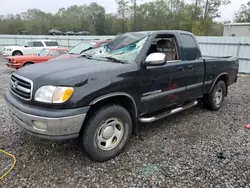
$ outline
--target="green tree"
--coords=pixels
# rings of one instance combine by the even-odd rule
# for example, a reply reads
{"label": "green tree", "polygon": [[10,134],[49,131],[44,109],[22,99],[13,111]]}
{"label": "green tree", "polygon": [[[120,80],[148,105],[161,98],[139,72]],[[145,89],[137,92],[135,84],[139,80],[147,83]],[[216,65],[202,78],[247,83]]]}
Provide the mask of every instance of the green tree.
{"label": "green tree", "polygon": [[245,5],[242,4],[240,8],[235,15],[235,22],[250,22],[250,2],[249,2]]}
{"label": "green tree", "polygon": [[127,15],[129,8],[128,2],[129,4],[129,2],[125,0],[116,0],[116,1],[118,5],[118,17],[120,18],[121,22],[121,30],[122,32],[126,32],[127,30],[127,25],[126,27],[127,21]]}
{"label": "green tree", "polygon": [[[22,30],[28,31],[31,34],[47,34],[49,29],[58,29],[65,32],[71,30],[76,32],[85,30],[90,32],[92,34],[102,35],[107,34],[114,35],[121,32],[143,30],[158,30],[177,29],[190,31],[197,35],[221,35],[223,30],[222,23],[216,23],[213,19],[220,16],[219,8],[223,5],[229,3],[229,0],[192,0],[190,4],[183,0],[156,0],[148,2],[138,3],[138,0],[116,0],[118,8],[116,13],[106,14],[104,7],[103,7],[96,3],[92,3],[88,5],[75,5],[65,8],[60,8],[56,14],[46,13],[38,9],[30,9],[21,14],[1,16],[0,19],[0,33],[4,33],[15,34]],[[236,21],[249,21],[250,5],[242,5],[242,7],[236,15]]]}

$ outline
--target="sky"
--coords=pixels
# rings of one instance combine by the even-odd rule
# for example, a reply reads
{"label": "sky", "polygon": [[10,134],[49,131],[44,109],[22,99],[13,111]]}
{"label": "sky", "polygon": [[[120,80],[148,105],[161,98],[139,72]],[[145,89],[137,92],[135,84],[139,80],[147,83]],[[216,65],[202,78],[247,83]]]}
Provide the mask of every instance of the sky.
{"label": "sky", "polygon": [[[35,0],[1,0],[0,13],[0,15],[13,14],[24,12],[28,9],[31,8],[37,8],[43,11],[48,12],[55,13],[57,12],[59,8],[66,7],[77,4],[78,5],[84,4],[88,4],[92,2],[97,2],[104,7],[105,7],[107,13],[116,12],[117,6],[115,2],[115,0],[43,0],[39,1]],[[231,0],[231,4],[226,6],[221,7],[221,18],[217,19],[219,21],[228,20],[232,21],[234,16],[234,13],[239,9],[241,4],[245,4],[250,0]],[[140,2],[146,2],[151,0],[137,0]],[[191,0],[185,0],[188,1],[193,1]]]}

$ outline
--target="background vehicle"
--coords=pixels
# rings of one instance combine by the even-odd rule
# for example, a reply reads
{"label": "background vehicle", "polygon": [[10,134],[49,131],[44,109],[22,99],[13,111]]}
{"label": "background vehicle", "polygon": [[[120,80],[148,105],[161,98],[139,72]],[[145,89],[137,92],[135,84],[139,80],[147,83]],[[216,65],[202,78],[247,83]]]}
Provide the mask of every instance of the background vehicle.
{"label": "background vehicle", "polygon": [[111,41],[109,40],[93,40],[89,41],[85,41],[80,43],[76,46],[71,49],[67,54],[64,54],[55,58],[51,59],[52,60],[56,60],[67,59],[75,57],[79,57],[81,53],[88,49],[93,48],[95,48],[106,45],[107,44]]}
{"label": "background vehicle", "polygon": [[61,31],[56,29],[53,29],[49,30],[48,34],[53,35],[62,35],[64,33]]}
{"label": "background vehicle", "polygon": [[29,41],[23,46],[8,46],[3,48],[2,55],[10,56],[27,55],[32,55],[36,54],[42,50],[42,49],[47,48],[54,48],[59,46],[57,42],[58,41],[50,40],[31,40],[33,41]]}
{"label": "background vehicle", "polygon": [[25,66],[38,63],[45,62],[52,58],[59,56],[63,54],[66,54],[69,50],[66,48],[52,48],[50,49],[44,49],[39,53],[39,57],[38,55],[16,56],[9,56],[6,58],[8,62],[6,65],[11,68],[15,68],[17,69],[22,67]]}
{"label": "background vehicle", "polygon": [[75,32],[73,31],[68,31],[63,34],[65,35],[75,35]]}
{"label": "background vehicle", "polygon": [[86,31],[79,31],[81,32],[77,32],[76,35],[90,35],[90,33]]}
{"label": "background vehicle", "polygon": [[[5,98],[9,106],[10,114],[15,122],[26,131],[35,136],[50,139],[65,139],[80,138],[84,149],[91,158],[97,161],[105,161],[118,155],[124,148],[132,132],[137,132],[139,128],[138,122],[149,123],[160,119],[197,105],[199,100],[204,102],[206,108],[213,110],[220,109],[227,94],[229,86],[236,82],[239,66],[238,58],[203,59],[197,41],[192,33],[181,31],[147,31],[121,34],[105,46],[89,50],[83,53],[81,58],[75,58],[70,60],[56,61],[20,69],[11,76],[10,91],[5,92]],[[18,90],[21,84],[22,91]]]}

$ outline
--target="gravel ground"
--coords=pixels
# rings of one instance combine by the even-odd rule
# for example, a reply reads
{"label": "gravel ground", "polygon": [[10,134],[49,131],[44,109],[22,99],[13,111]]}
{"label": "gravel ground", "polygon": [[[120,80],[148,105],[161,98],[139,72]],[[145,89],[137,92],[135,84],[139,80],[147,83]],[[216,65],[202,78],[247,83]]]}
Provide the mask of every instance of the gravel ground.
{"label": "gravel ground", "polygon": [[[5,150],[15,155],[17,159],[17,164],[13,171],[5,178],[0,181],[0,187],[72,187],[76,188],[81,187],[101,187],[105,188],[126,187],[203,187],[250,187],[250,131],[245,128],[246,124],[250,123],[250,109],[249,105],[250,97],[249,92],[250,84],[249,77],[240,77],[237,84],[230,87],[228,96],[225,101],[223,108],[216,112],[212,112],[196,107],[159,121],[148,125],[143,125],[140,135],[132,137],[125,151],[115,159],[102,163],[93,162],[88,159],[77,140],[60,142],[54,142],[35,138],[25,134],[14,124],[8,115],[6,107],[3,100],[3,94],[7,87],[11,71],[4,64],[0,58],[0,148]],[[9,165],[11,161],[6,157],[0,156],[0,167],[4,168]]]}

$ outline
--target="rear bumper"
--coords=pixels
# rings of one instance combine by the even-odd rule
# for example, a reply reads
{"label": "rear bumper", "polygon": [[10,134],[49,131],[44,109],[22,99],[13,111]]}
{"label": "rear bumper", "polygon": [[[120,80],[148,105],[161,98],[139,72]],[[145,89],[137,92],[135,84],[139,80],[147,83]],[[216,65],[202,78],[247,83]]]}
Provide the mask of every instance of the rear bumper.
{"label": "rear bumper", "polygon": [[7,56],[11,56],[12,55],[12,51],[2,51],[2,55]]}
{"label": "rear bumper", "polygon": [[10,94],[10,92],[5,92],[5,99],[7,103],[10,115],[14,122],[26,132],[34,136],[47,139],[54,140],[60,140],[73,139],[78,137],[89,107],[85,107],[76,109],[54,109],[44,108],[33,106],[28,105],[23,103]]}

